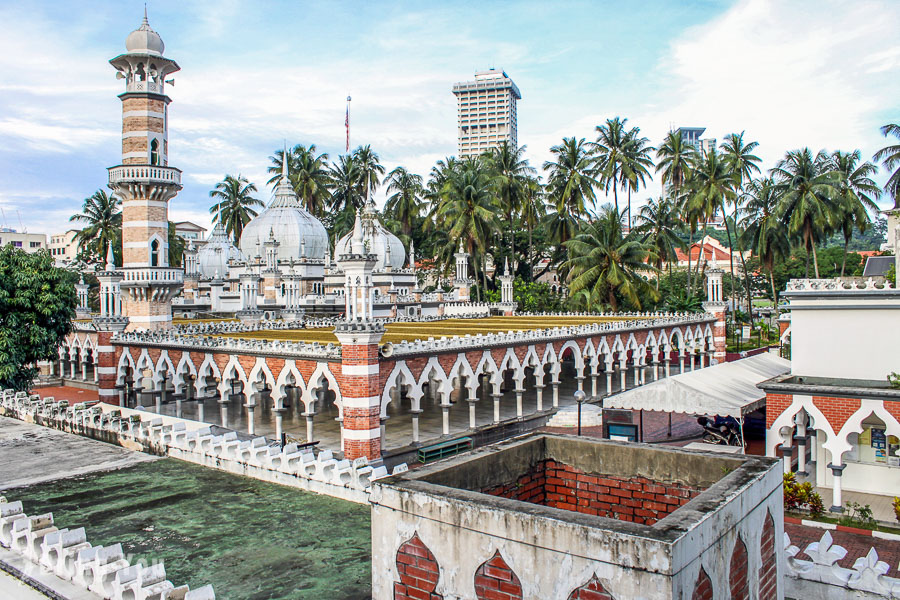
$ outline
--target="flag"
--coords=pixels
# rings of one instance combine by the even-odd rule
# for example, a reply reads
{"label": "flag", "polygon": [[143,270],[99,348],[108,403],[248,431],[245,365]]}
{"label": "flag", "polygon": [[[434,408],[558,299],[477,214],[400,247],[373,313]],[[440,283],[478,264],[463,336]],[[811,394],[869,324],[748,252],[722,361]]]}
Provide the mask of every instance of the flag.
{"label": "flag", "polygon": [[346,139],[346,147],[344,151],[349,152],[349,103],[347,106],[345,119]]}

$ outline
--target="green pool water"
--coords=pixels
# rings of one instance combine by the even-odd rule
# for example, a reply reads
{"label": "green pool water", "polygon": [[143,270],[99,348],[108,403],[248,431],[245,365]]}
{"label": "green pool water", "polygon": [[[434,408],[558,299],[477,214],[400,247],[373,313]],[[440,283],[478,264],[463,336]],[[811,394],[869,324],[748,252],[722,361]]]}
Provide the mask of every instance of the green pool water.
{"label": "green pool water", "polygon": [[220,600],[322,599],[361,600],[371,597],[370,512],[366,506],[229,474],[169,458],[119,470],[45,483],[5,492],[9,500],[22,500],[27,514],[53,512],[58,527],[85,527],[89,541],[96,546],[121,542],[126,553],[147,563],[163,560],[169,580],[176,585],[188,584],[193,588],[212,583]]}

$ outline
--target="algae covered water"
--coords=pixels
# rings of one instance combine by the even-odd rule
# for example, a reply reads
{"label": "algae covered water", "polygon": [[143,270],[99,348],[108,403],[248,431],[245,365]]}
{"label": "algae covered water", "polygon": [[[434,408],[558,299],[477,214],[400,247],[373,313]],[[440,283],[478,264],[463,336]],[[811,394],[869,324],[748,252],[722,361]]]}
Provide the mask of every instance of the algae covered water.
{"label": "algae covered water", "polygon": [[53,513],[58,527],[85,527],[89,541],[95,545],[108,545],[120,542],[132,562],[141,559],[146,564],[163,560],[169,580],[176,585],[189,584],[192,589],[211,582],[218,598],[229,600],[290,600],[311,599],[362,600],[371,597],[370,511],[368,506],[242,477],[171,459],[165,459],[118,470],[39,484],[6,492],[9,500],[22,500],[27,514]]}

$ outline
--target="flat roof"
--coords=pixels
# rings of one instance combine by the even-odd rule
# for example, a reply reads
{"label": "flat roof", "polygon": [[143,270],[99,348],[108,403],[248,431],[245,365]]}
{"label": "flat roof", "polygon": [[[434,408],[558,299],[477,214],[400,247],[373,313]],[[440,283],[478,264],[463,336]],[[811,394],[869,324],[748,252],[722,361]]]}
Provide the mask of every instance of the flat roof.
{"label": "flat roof", "polygon": [[[652,319],[655,317],[633,316],[495,316],[475,319],[451,318],[435,321],[387,323],[382,342],[399,343],[403,341],[411,342],[433,338],[484,334],[503,333],[510,331],[528,331],[589,324],[631,321],[639,322]],[[310,343],[317,342],[322,344],[339,343],[333,332],[333,327],[266,330],[256,331],[214,334],[214,335],[244,339],[278,340]],[[179,321],[180,325],[197,321]]]}

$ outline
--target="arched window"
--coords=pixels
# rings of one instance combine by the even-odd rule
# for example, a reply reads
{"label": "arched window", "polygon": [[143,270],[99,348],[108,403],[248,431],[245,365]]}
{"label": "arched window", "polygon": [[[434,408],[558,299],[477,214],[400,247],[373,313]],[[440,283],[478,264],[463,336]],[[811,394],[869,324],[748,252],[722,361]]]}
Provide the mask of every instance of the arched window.
{"label": "arched window", "polygon": [[158,240],[154,239],[151,243],[150,248],[150,262],[152,267],[156,267],[159,266],[159,262],[160,244]]}
{"label": "arched window", "polygon": [[152,139],[150,146],[150,165],[160,165],[159,146],[159,141],[156,139]]}

